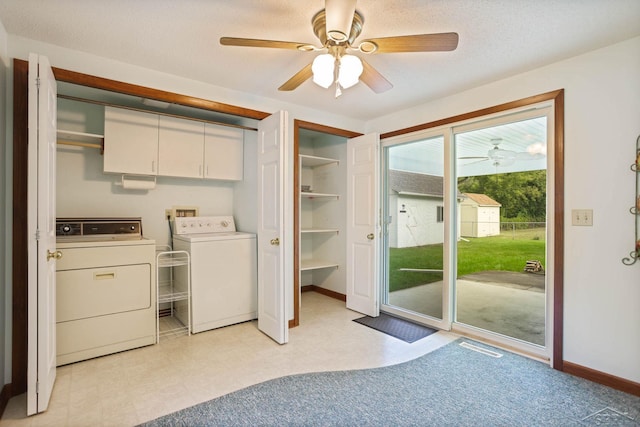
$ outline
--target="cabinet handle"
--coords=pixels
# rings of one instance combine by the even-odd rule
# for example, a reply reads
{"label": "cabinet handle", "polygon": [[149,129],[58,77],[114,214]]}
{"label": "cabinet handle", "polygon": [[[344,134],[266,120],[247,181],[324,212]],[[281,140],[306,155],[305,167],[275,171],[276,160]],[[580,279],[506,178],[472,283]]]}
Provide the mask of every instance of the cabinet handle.
{"label": "cabinet handle", "polygon": [[115,279],[115,272],[111,272],[107,273],[94,273],[94,280],[104,280]]}
{"label": "cabinet handle", "polygon": [[270,240],[270,244],[275,246],[279,246],[280,242],[279,243],[279,238],[275,238]]}

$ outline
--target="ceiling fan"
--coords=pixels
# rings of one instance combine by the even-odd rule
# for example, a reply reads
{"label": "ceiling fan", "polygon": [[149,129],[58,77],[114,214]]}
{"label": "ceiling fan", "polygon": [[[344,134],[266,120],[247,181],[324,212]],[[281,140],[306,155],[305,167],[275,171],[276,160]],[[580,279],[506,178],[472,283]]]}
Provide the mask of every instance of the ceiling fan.
{"label": "ceiling fan", "polygon": [[356,0],[325,0],[325,8],[314,15],[312,20],[313,30],[320,42],[320,46],[302,42],[281,41],[228,37],[220,37],[221,45],[232,46],[291,49],[307,52],[324,52],[279,87],[279,91],[292,91],[310,78],[323,87],[327,88],[333,84],[336,84],[336,98],[344,90],[361,80],[376,93],[383,93],[394,86],[381,74],[360,56],[351,53],[358,53],[366,55],[384,53],[415,52],[450,51],[455,50],[458,44],[458,34],[454,32],[400,36],[367,39],[355,43],[362,30],[365,18],[356,9]]}
{"label": "ceiling fan", "polygon": [[546,154],[546,147],[541,143],[534,143],[529,146],[526,151],[520,152],[513,151],[500,148],[499,145],[503,142],[503,138],[492,138],[490,141],[494,148],[489,149],[486,156],[468,156],[458,158],[464,160],[478,159],[480,161],[490,160],[493,166],[510,166],[517,160],[534,160],[544,158]]}

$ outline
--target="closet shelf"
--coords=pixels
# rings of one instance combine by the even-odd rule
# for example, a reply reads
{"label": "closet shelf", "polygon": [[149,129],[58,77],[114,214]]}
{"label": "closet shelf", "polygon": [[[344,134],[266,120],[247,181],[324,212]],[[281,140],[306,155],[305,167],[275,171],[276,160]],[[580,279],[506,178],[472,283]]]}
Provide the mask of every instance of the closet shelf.
{"label": "closet shelf", "polygon": [[338,199],[339,198],[339,194],[322,193],[302,192],[300,194],[301,197],[306,198],[312,199],[317,198],[334,198]]}
{"label": "closet shelf", "polygon": [[104,146],[104,135],[58,129],[57,132],[57,143],[61,145],[80,146],[82,147],[95,148],[103,150]]}
{"label": "closet shelf", "polygon": [[339,229],[321,229],[312,228],[308,229],[300,229],[301,233],[305,234],[307,233],[311,234],[316,233],[339,233]]}
{"label": "closet shelf", "polygon": [[339,160],[335,159],[321,157],[308,155],[303,155],[299,155],[302,167],[306,167],[315,168],[315,167],[333,164],[339,165]]}
{"label": "closet shelf", "polygon": [[339,264],[332,262],[317,260],[301,260],[300,265],[300,271],[307,271],[328,268],[338,268]]}

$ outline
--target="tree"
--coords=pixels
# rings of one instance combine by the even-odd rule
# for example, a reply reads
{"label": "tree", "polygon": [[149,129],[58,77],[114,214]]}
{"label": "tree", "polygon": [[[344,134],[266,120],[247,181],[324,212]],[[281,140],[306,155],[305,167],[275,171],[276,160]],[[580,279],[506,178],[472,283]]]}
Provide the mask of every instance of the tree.
{"label": "tree", "polygon": [[505,219],[534,222],[544,222],[546,218],[546,170],[541,170],[533,171],[465,177],[458,180],[458,190],[462,193],[474,193],[485,194],[502,204],[501,217]]}

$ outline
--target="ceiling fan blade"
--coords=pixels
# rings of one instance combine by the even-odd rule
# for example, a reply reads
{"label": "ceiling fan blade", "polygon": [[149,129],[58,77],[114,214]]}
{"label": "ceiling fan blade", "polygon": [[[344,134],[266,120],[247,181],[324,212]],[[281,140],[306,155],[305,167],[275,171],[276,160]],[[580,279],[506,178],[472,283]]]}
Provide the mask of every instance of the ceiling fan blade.
{"label": "ceiling fan blade", "polygon": [[228,37],[220,37],[220,45],[231,46],[253,47],[268,48],[289,49],[305,51],[320,50],[314,46],[307,43],[297,42],[280,41],[255,39]]}
{"label": "ceiling fan blade", "polygon": [[[479,157],[475,158],[472,157],[467,159],[477,159],[477,160],[459,165],[465,167],[473,165],[487,161],[490,158],[484,157]],[[458,158],[461,159],[465,159],[463,158]]]}
{"label": "ceiling fan blade", "polygon": [[328,38],[337,42],[342,42],[347,40],[350,34],[356,7],[356,0],[325,0],[326,34]]}
{"label": "ceiling fan blade", "polygon": [[[457,48],[459,37],[457,33],[451,32],[449,33],[440,33],[378,38],[368,39],[361,42],[359,49],[365,53],[386,53],[409,52],[453,51]],[[374,49],[370,48],[372,43],[377,47]]]}
{"label": "ceiling fan blade", "polygon": [[376,93],[381,93],[391,89],[393,86],[388,80],[367,62],[361,59],[363,66],[363,71],[359,79],[363,82]]}
{"label": "ceiling fan blade", "polygon": [[545,157],[545,155],[541,153],[540,153],[519,152],[516,155],[516,159],[519,160],[536,160],[541,159]]}
{"label": "ceiling fan blade", "polygon": [[300,85],[310,78],[311,78],[313,74],[312,69],[312,64],[309,64],[303,68],[286,82],[277,89],[280,91],[291,91],[295,89]]}
{"label": "ceiling fan blade", "polygon": [[486,156],[465,156],[463,157],[459,157],[458,160],[466,160],[477,159],[481,159],[486,160],[490,158]]}

